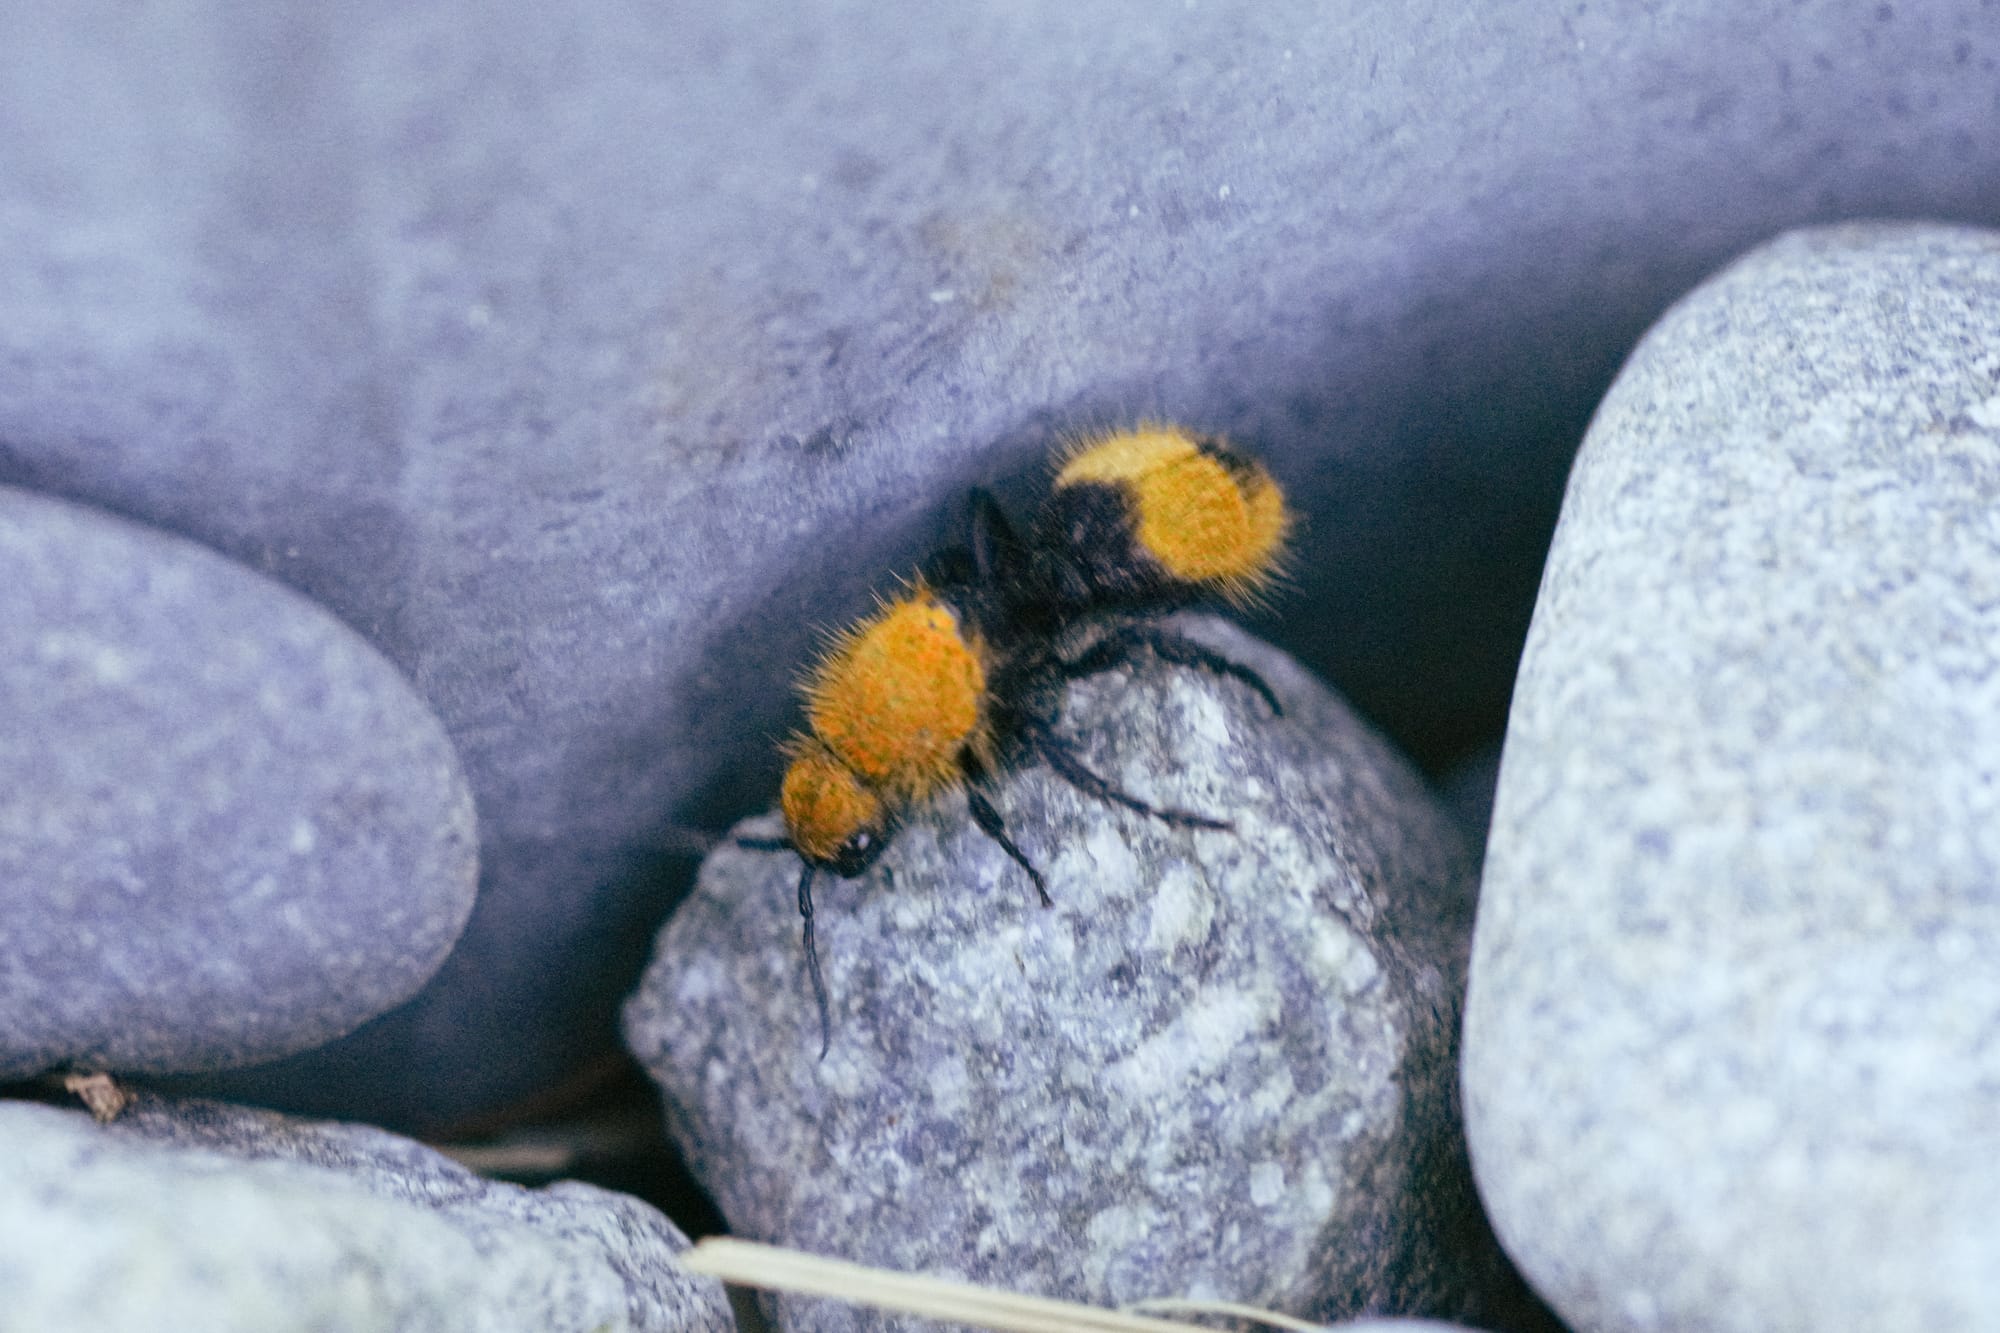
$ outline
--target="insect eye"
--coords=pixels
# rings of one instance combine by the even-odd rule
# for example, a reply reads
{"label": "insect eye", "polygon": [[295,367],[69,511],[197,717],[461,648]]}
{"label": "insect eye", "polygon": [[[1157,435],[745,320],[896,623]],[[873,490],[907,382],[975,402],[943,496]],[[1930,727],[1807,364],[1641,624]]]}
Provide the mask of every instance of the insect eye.
{"label": "insect eye", "polygon": [[883,846],[882,839],[876,831],[864,829],[853,833],[839,845],[831,859],[832,867],[837,873],[850,878],[865,872],[879,854]]}

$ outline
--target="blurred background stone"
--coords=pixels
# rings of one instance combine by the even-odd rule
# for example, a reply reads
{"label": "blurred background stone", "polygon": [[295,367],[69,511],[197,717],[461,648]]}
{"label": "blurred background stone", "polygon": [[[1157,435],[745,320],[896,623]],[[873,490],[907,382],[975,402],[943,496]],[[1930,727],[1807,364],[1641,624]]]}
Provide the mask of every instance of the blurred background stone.
{"label": "blurred background stone", "polygon": [[191,542],[62,501],[0,486],[0,887],[0,1079],[65,1068],[126,1073],[221,1069],[299,1051],[346,1033],[412,995],[437,969],[471,912],[477,877],[473,802],[449,740],[423,700],[365,641],[303,597]]}
{"label": "blurred background stone", "polygon": [[24,1102],[0,1102],[0,1290],[7,1291],[6,1321],[21,1328],[182,1328],[249,1333],[336,1328],[718,1332],[735,1329],[720,1283],[679,1274],[672,1260],[687,1242],[668,1220],[643,1203],[587,1185],[564,1183],[535,1191],[485,1181],[420,1145],[370,1127],[305,1121],[213,1103],[144,1097],[112,1125],[97,1125],[84,1113]]}
{"label": "blurred background stone", "polygon": [[319,599],[414,678],[462,751],[483,818],[484,891],[462,945],[418,1000],[328,1049],[213,1086],[291,1106],[429,1127],[493,1112],[600,1057],[657,924],[691,879],[695,840],[770,799],[791,674],[820,626],[840,623],[954,525],[968,482],[1028,479],[1058,433],[1158,413],[1231,434],[1268,459],[1309,520],[1281,636],[1434,772],[1497,732],[1565,467],[1591,409],[1632,341],[1669,301],[1734,252],[1791,224],[1871,214],[2000,219],[1994,23],[1981,0],[1887,6],[1703,0],[1659,10],[1575,6],[1111,0],[967,7],[844,1],[667,9],[641,0],[361,0],[337,11],[222,0],[158,7],[8,4],[0,81],[0,480],[80,498],[192,536]]}

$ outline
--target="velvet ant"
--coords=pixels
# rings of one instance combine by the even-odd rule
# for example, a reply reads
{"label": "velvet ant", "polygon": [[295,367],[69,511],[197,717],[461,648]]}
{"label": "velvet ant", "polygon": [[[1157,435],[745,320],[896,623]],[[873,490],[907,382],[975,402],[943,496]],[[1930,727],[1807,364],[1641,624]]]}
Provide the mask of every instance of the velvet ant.
{"label": "velvet ant", "polygon": [[1243,682],[1277,714],[1279,701],[1257,673],[1153,622],[1208,595],[1241,604],[1266,588],[1279,572],[1292,519],[1267,470],[1220,440],[1163,424],[1094,437],[1067,453],[1029,534],[1020,537],[990,493],[972,492],[969,543],[937,552],[904,591],[840,634],[810,673],[803,688],[805,727],[789,741],[780,798],[786,840],[740,839],[743,846],[794,850],[804,863],[797,887],[806,957],[822,1031],[822,1057],[830,1045],[829,1005],[814,942],[812,884],[821,871],[856,878],[874,866],[912,807],[945,791],[963,789],[973,821],[1026,873],[1046,907],[1052,905],[1044,877],[1011,837],[984,789],[1001,766],[1033,755],[1082,792],[1176,826],[1225,830],[1227,822],[1131,797],[1085,766],[1054,726],[1065,682],[1115,668],[1141,649],[1168,663],[1203,669]]}

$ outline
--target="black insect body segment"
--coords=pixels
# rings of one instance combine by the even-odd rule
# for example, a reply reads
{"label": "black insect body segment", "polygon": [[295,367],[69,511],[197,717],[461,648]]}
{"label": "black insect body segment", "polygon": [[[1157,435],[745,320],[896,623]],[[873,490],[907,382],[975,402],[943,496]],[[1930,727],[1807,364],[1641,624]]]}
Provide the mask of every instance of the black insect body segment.
{"label": "black insect body segment", "polygon": [[804,862],[798,890],[809,973],[821,1020],[823,1056],[830,1043],[829,1009],[814,942],[811,886],[818,871],[856,877],[874,865],[910,808],[946,790],[964,788],[974,821],[1023,869],[1046,906],[1050,901],[1042,875],[1006,833],[1003,818],[982,789],[1001,765],[1032,755],[1089,795],[1182,827],[1223,829],[1227,823],[1189,811],[1156,807],[1120,791],[1085,766],[1054,728],[1065,682],[1112,669],[1139,651],[1241,680],[1278,711],[1270,688],[1251,670],[1148,620],[1210,594],[1239,603],[1268,585],[1279,567],[1290,519],[1277,486],[1259,465],[1219,443],[1164,425],[1089,440],[1066,458],[1028,539],[1021,539],[991,496],[974,492],[969,543],[933,555],[913,585],[840,636],[812,672],[804,688],[806,727],[790,743],[780,802],[790,847]]}

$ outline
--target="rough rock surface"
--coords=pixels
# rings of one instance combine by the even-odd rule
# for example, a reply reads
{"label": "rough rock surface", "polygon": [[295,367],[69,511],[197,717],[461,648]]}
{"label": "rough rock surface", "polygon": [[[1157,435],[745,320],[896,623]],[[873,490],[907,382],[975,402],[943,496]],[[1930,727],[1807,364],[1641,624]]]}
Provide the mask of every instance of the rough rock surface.
{"label": "rough rock surface", "polygon": [[533,1191],[482,1179],[423,1146],[370,1127],[306,1121],[214,1103],[143,1098],[112,1125],[98,1125],[83,1113],[23,1102],[0,1103],[0,1290],[7,1294],[0,1326],[24,1329],[199,1329],[207,1333],[285,1333],[337,1328],[442,1333],[614,1333],[734,1330],[720,1283],[678,1274],[672,1259],[688,1242],[663,1216],[635,1199],[574,1182]]}
{"label": "rough rock surface", "polygon": [[487,888],[464,943],[419,1002],[326,1052],[219,1086],[323,1113],[430,1124],[525,1094],[613,1047],[613,1015],[692,864],[670,825],[721,826],[770,797],[769,747],[815,627],[844,622],[956,518],[966,482],[1029,476],[1056,431],[1159,413],[1231,433],[1269,457],[1308,514],[1290,642],[1424,759],[1498,729],[1563,472],[1586,418],[1631,342],[1669,300],[1738,249],[1789,224],[1889,212],[1978,220],[2000,215],[1999,46],[1987,0],[1840,6],[1791,0],[1678,0],[1672,7],[1404,0],[1032,0],[969,6],[921,0],[760,0],[688,7],[649,0],[357,0],[337,6],[69,0],[9,6],[0,74],[0,480],[71,495],[187,533],[302,590],[357,628],[419,683],[463,753],[483,818]]}
{"label": "rough rock surface", "polygon": [[[1203,623],[1225,653],[1262,671],[1287,705],[1278,719],[1242,684],[1152,662],[1072,684],[1063,725],[1095,770],[1138,797],[1234,821],[1231,831],[1189,831],[1088,798],[1036,765],[1009,774],[996,801],[1017,843],[1047,873],[1054,909],[1041,909],[1024,874],[972,825],[955,796],[915,819],[868,877],[819,881],[818,943],[834,1012],[827,1057],[803,969],[793,854],[724,847],[661,936],[655,959],[625,1016],[629,1044],[664,1086],[671,1128],[735,1231],[817,1252],[1106,1304],[1165,1294],[1220,1297],[1315,1314],[1461,1311],[1484,1261],[1456,1129],[1454,1039],[1470,886],[1455,831],[1402,760],[1290,660],[1213,621]],[[784,1308],[788,1328],[893,1327],[888,1319],[808,1303]]]}
{"label": "rough rock surface", "polygon": [[0,1079],[61,1067],[156,1072],[215,1069],[291,1053],[342,1035],[412,995],[436,970],[466,921],[477,888],[473,804],[450,742],[423,700],[366,642],[294,592],[188,541],[68,503],[5,487],[0,491],[0,965]]}
{"label": "rough rock surface", "polygon": [[1805,231],[1760,249],[1688,297],[1646,338],[1603,405],[1576,465],[1515,697],[1479,908],[1465,1044],[1469,1137],[1494,1224],[1524,1273],[1577,1330],[1992,1329],[2000,1312],[2000,881],[2000,233],[1894,225]]}

